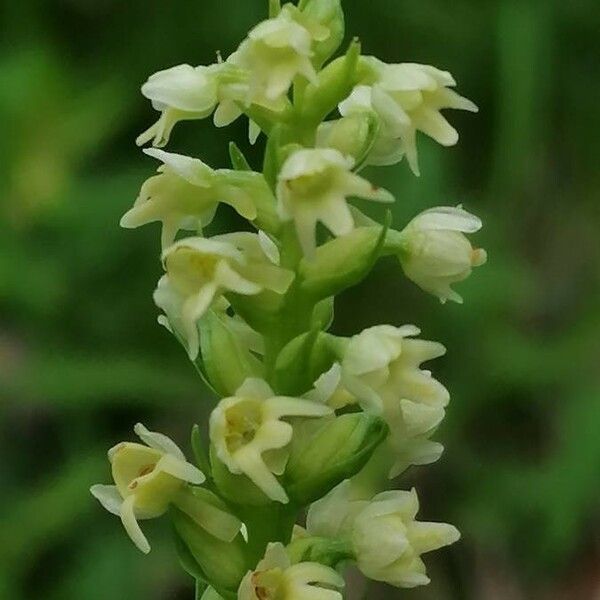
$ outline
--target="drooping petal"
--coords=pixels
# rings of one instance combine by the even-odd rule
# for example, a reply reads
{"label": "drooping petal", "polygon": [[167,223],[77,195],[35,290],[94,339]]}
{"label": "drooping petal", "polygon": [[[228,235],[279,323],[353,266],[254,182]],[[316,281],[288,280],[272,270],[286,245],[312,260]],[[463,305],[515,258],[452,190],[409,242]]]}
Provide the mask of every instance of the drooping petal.
{"label": "drooping petal", "polygon": [[127,533],[139,550],[146,554],[150,553],[150,544],[140,528],[135,515],[134,509],[135,497],[134,495],[129,495],[124,501],[121,507],[121,521]]}
{"label": "drooping petal", "polygon": [[123,502],[123,498],[115,485],[107,485],[97,484],[90,487],[90,493],[97,499],[106,510],[115,515],[120,516],[121,512],[121,506]]}

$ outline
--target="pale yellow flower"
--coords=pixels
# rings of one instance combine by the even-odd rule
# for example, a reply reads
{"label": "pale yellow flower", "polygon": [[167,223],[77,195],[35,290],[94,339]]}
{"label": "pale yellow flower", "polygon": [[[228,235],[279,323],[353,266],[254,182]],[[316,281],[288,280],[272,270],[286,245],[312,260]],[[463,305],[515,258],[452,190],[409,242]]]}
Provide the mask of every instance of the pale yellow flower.
{"label": "pale yellow flower", "polygon": [[226,61],[246,70],[249,77],[249,90],[246,102],[262,105],[272,110],[279,111],[286,107],[288,90],[296,77],[301,76],[309,81],[315,82],[317,75],[311,59],[313,53],[312,46],[314,40],[324,39],[330,34],[327,29],[319,26],[313,27],[298,18],[299,14],[296,8],[291,5],[285,5],[278,16],[260,23],[251,30],[236,52],[229,57]]}
{"label": "pale yellow flower", "polygon": [[319,417],[331,414],[332,410],[326,406],[304,399],[281,396],[276,396],[264,380],[250,378],[236,392],[235,396],[221,400],[212,413],[210,419],[210,438],[218,457],[227,467],[231,473],[247,475],[269,498],[282,503],[288,503],[288,496],[276,477],[284,472],[288,456],[287,446],[292,439],[293,426],[281,419],[287,417]]}
{"label": "pale yellow flower", "polygon": [[277,188],[278,210],[280,217],[284,220],[294,220],[298,238],[304,252],[308,256],[313,255],[316,247],[316,227],[318,222],[322,222],[336,237],[350,233],[354,227],[354,220],[346,197],[355,197],[382,202],[393,202],[394,198],[389,192],[373,185],[365,179],[352,172],[353,159],[343,156],[338,150],[323,148],[298,150],[287,159],[281,170]]}
{"label": "pale yellow flower", "polygon": [[359,569],[370,579],[386,582],[397,587],[409,588],[428,584],[430,580],[426,574],[426,567],[421,558],[423,554],[454,543],[460,538],[460,534],[454,526],[443,523],[421,522],[414,520],[420,506],[414,488],[411,492],[401,491],[384,492],[376,496],[355,518],[352,531],[352,543]]}
{"label": "pale yellow flower", "polygon": [[129,536],[139,549],[145,553],[150,552],[150,546],[138,523],[138,519],[148,519],[158,517],[165,513],[171,503],[175,504],[211,534],[229,542],[238,533],[241,524],[236,518],[194,495],[187,484],[199,485],[205,481],[205,476],[199,469],[187,461],[178,446],[169,438],[160,433],[148,431],[140,422],[133,429],[146,445],[137,443],[123,442],[110,449],[108,453],[115,485],[95,485],[89,490],[109,512],[119,516]]}
{"label": "pale yellow flower", "polygon": [[225,169],[214,170],[198,159],[152,148],[143,150],[145,153],[159,160],[163,163],[158,169],[158,173],[145,181],[134,205],[121,219],[121,227],[133,228],[157,221],[162,223],[161,247],[165,248],[173,242],[178,231],[183,230],[197,231],[211,222],[219,203],[228,204],[247,220],[254,220],[258,216],[254,199],[259,195],[270,195],[266,182],[261,174],[250,172],[241,173]]}
{"label": "pale yellow flower", "polygon": [[152,140],[153,146],[162,147],[167,144],[173,127],[180,121],[202,119],[207,117],[216,109],[214,121],[217,126],[227,125],[241,115],[241,111],[236,103],[243,101],[248,92],[247,77],[245,73],[231,64],[219,63],[211,65],[194,67],[184,64],[160,71],[152,75],[142,87],[142,94],[151,100],[153,107],[162,114],[157,122],[137,138],[136,143],[142,145]]}
{"label": "pale yellow flower", "polygon": [[267,548],[264,558],[260,561],[254,571],[249,571],[242,581],[238,591],[238,600],[342,600],[342,595],[338,590],[344,587],[344,580],[336,571],[329,567],[315,562],[303,562],[292,565],[284,547],[281,543],[270,543]]}
{"label": "pale yellow flower", "polygon": [[421,131],[443,146],[451,146],[458,142],[458,133],[439,112],[444,109],[460,109],[474,112],[478,110],[475,104],[452,90],[456,83],[451,74],[431,66],[412,63],[386,64],[372,57],[366,59],[375,75],[372,85],[359,85],[339,107],[340,113],[345,116],[365,111],[374,111],[380,119],[379,133],[368,159],[368,164],[381,165],[393,164],[406,157],[413,172],[418,175],[419,171],[416,141],[416,132]]}
{"label": "pale yellow flower", "polygon": [[481,220],[459,207],[437,207],[425,211],[416,216],[402,232],[405,243],[404,251],[399,256],[405,275],[426,291],[437,296],[442,303],[451,300],[462,304],[462,297],[451,288],[452,284],[467,279],[473,268],[483,265],[487,259],[486,250],[474,248],[464,234],[477,232],[482,226]]}
{"label": "pale yellow flower", "polygon": [[390,428],[390,443],[395,452],[396,459],[390,473],[392,478],[412,464],[419,465],[431,463],[438,459],[444,450],[442,444],[428,440],[444,417],[449,395],[445,387],[431,376],[431,372],[420,369],[421,363],[443,355],[446,348],[435,342],[410,338],[419,334],[420,330],[411,324],[398,328],[384,325],[367,329],[350,339],[341,364],[341,376],[343,385],[365,409],[383,415]]}
{"label": "pale yellow flower", "polygon": [[194,237],[179,240],[163,252],[162,258],[166,273],[159,281],[154,296],[155,304],[164,311],[172,330],[179,333],[186,344],[191,360],[197,356],[199,349],[198,321],[223,294],[230,292],[243,295],[255,295],[267,289],[280,294],[285,293],[293,278],[293,273],[272,262],[272,246],[264,247],[266,237],[247,232],[240,232],[209,238]]}

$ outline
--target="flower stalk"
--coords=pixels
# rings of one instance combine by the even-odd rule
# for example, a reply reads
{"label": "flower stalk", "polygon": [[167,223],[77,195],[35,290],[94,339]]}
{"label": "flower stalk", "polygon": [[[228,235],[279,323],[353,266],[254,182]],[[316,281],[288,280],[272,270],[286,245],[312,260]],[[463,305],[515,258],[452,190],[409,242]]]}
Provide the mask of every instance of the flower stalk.
{"label": "flower stalk", "polygon": [[[106,509],[120,517],[132,541],[145,553],[151,548],[137,521],[167,515],[173,523],[180,560],[205,600],[340,600],[344,597],[343,564],[354,561],[366,577],[403,588],[429,583],[421,555],[458,540],[458,531],[450,525],[414,521],[418,506],[416,491],[378,491],[367,498],[353,498],[352,479],[368,468],[372,455],[381,449],[391,457],[390,478],[400,477],[409,466],[430,464],[441,457],[443,446],[433,440],[449,406],[449,392],[421,364],[444,355],[443,345],[420,338],[417,326],[376,325],[347,338],[331,334],[336,295],[365,279],[379,258],[394,255],[407,278],[442,301],[463,301],[451,286],[463,280],[487,258],[466,236],[480,230],[481,221],[461,207],[430,207],[403,227],[394,227],[385,208],[396,200],[390,192],[372,184],[362,170],[365,166],[405,162],[418,175],[417,134],[424,133],[445,147],[456,143],[459,135],[440,112],[448,108],[476,111],[475,105],[452,90],[457,83],[447,71],[410,63],[388,65],[363,53],[357,38],[336,58],[346,30],[340,0],[301,0],[297,5],[268,0],[268,18],[252,28],[236,50],[213,65],[179,65],[154,73],[141,88],[160,116],[137,140],[139,145],[153,144],[143,152],[161,163],[120,223],[129,228],[160,222],[162,239],[156,250],[164,271],[153,293],[161,324],[179,341],[216,398],[209,420],[209,443],[205,445],[196,426],[191,440],[198,467],[168,438],[137,425],[135,431],[146,445],[125,442],[108,452],[115,486],[93,486],[92,493]],[[246,117],[251,144],[262,134],[267,137],[262,171],[254,171],[237,144],[230,142],[231,168],[212,168],[199,159],[161,150],[184,122],[211,117],[218,128]],[[211,236],[211,223],[225,203],[248,223],[244,230]],[[354,202],[357,198],[372,202],[380,218],[368,218]],[[308,509],[305,529],[297,520]]]}

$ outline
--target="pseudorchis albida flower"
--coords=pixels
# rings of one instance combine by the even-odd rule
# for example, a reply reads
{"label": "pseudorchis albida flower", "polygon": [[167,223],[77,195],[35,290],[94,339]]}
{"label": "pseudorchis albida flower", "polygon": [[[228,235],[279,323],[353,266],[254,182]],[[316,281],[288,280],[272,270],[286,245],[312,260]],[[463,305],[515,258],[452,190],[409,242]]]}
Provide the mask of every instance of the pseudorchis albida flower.
{"label": "pseudorchis albida flower", "polygon": [[485,250],[473,247],[465,234],[477,232],[482,226],[481,220],[460,207],[437,207],[425,211],[415,217],[402,232],[405,247],[399,256],[405,275],[424,290],[437,296],[443,304],[448,299],[462,304],[462,297],[451,288],[452,284],[462,281],[470,275],[473,268],[484,265],[488,257]]}
{"label": "pseudorchis albida flower", "polygon": [[322,404],[304,399],[276,395],[266,382],[260,379],[250,378],[237,390],[235,396],[221,400],[210,416],[210,438],[219,458],[233,474],[244,474],[271,499],[284,504],[288,502],[288,496],[276,476],[282,474],[287,463],[288,447],[293,435],[293,425],[281,419],[293,417],[303,417],[307,418],[322,417],[333,413],[330,408]]}
{"label": "pseudorchis albida flower", "polygon": [[458,142],[458,134],[441,113],[442,109],[457,109],[477,112],[477,105],[453,91],[456,82],[450,73],[427,65],[412,63],[386,64],[370,56],[368,60],[373,73],[373,84],[357,86],[348,98],[339,105],[340,114],[346,116],[366,111],[375,111],[380,121],[379,133],[366,163],[376,165],[394,165],[405,156],[414,174],[419,175],[416,135],[417,131],[421,131],[443,146],[452,146]]}
{"label": "pseudorchis albida flower", "polygon": [[272,245],[265,247],[265,242],[261,242],[261,236],[248,232],[240,232],[209,238],[196,237],[179,240],[164,251],[162,257],[166,273],[159,281],[154,294],[155,303],[163,310],[172,330],[181,336],[192,360],[198,355],[199,346],[198,321],[215,302],[225,293],[233,293],[243,295],[257,295],[266,289],[281,294],[285,292],[293,278],[293,273],[273,263]]}
{"label": "pseudorchis albida flower", "polygon": [[342,236],[352,231],[354,227],[354,219],[347,200],[350,196],[386,203],[393,202],[393,196],[387,191],[372,184],[352,171],[353,161],[350,157],[344,157],[339,151],[331,149],[304,149],[293,153],[284,164],[280,172],[277,190],[279,215],[284,220],[293,220],[298,238],[305,255],[310,257],[316,249],[316,227],[318,222],[323,223],[334,236]]}
{"label": "pseudorchis albida flower", "polygon": [[256,194],[269,193],[262,177],[259,173],[248,172],[241,175],[228,169],[214,170],[198,159],[152,148],[143,150],[148,155],[161,161],[162,165],[158,169],[158,173],[145,181],[133,206],[122,218],[120,223],[122,227],[133,228],[154,222],[162,222],[162,247],[167,248],[175,239],[176,235],[180,230],[197,231],[211,222],[220,202],[229,205],[241,216],[249,220],[254,220],[257,215],[255,200]]}
{"label": "pseudorchis albida flower", "polygon": [[273,543],[268,546],[264,557],[253,571],[249,571],[241,582],[238,592],[238,600],[342,600],[343,597],[339,590],[344,587],[344,580],[334,569],[315,562],[302,562],[292,565],[284,547],[282,543]]}
{"label": "pseudorchis albida flower", "polygon": [[419,501],[416,491],[390,491],[381,493],[370,499],[360,499],[350,480],[346,480],[317,502],[311,505],[307,517],[307,535],[345,540],[351,546],[357,565],[363,574],[371,579],[388,583],[397,587],[410,588],[428,584],[429,580],[421,555],[455,543],[460,537],[458,530],[450,524],[417,521],[416,516],[419,509]]}
{"label": "pseudorchis albida flower", "polygon": [[150,552],[150,546],[137,521],[155,518],[164,514],[172,503],[177,506],[210,534],[229,542],[238,534],[241,524],[235,517],[194,494],[189,485],[201,485],[207,479],[198,468],[186,461],[184,454],[174,442],[165,435],[148,430],[139,422],[133,429],[144,443],[122,442],[110,449],[108,455],[115,485],[93,485],[90,491],[108,511],[120,517],[126,531],[137,547],[144,553]]}

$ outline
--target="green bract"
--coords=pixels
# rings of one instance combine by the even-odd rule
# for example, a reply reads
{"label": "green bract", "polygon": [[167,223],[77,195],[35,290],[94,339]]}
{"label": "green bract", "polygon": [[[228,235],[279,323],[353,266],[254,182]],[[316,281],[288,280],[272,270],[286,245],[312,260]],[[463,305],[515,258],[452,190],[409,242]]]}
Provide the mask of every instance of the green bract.
{"label": "green bract", "polygon": [[[479,219],[461,208],[441,207],[425,210],[404,227],[392,228],[390,213],[377,203],[394,203],[393,194],[373,184],[361,170],[366,165],[393,164],[405,158],[414,172],[418,172],[416,134],[421,131],[444,146],[455,144],[459,136],[440,113],[447,108],[475,111],[475,105],[452,90],[456,83],[450,74],[426,65],[407,63],[389,65],[361,53],[361,44],[355,39],[335,58],[346,34],[341,0],[300,0],[297,5],[270,0],[268,18],[252,28],[237,49],[211,66],[177,65],[152,75],[141,89],[161,116],[137,141],[155,145],[144,152],[162,162],[157,174],[149,178],[120,224],[129,229],[158,221],[162,228],[159,256],[164,272],[153,293],[162,324],[173,334],[217,398],[209,419],[209,447],[205,446],[198,426],[193,427],[192,446],[199,468],[189,463],[171,439],[135,426],[145,444],[121,443],[109,452],[115,486],[93,486],[92,492],[107,510],[119,516],[133,541],[144,552],[151,550],[137,520],[170,514],[181,564],[198,582],[197,591],[206,600],[341,600],[345,583],[337,570],[345,561],[354,561],[366,576],[404,588],[428,583],[421,554],[458,540],[458,531],[450,525],[416,522],[417,493],[375,490],[365,498],[352,498],[352,479],[369,467],[373,454],[388,461],[391,476],[438,459],[444,447],[431,439],[445,416],[450,394],[421,364],[445,353],[442,344],[419,339],[416,326],[376,325],[346,338],[331,334],[336,296],[365,279],[381,256],[396,256],[407,278],[442,300],[462,300],[451,286],[467,277],[487,256],[465,237],[482,227]],[[210,117],[219,128],[245,115],[252,144],[261,133],[267,137],[262,172],[253,170],[236,142],[229,145],[231,168],[213,169],[197,158],[162,151],[176,123]],[[224,203],[246,222],[242,231],[211,235],[211,223]],[[355,204],[356,199],[370,200],[377,218],[367,217]],[[309,505],[307,530],[294,523]]]}

